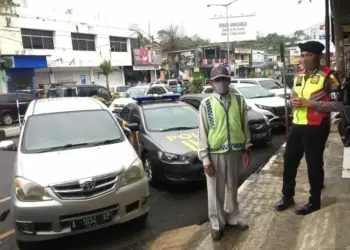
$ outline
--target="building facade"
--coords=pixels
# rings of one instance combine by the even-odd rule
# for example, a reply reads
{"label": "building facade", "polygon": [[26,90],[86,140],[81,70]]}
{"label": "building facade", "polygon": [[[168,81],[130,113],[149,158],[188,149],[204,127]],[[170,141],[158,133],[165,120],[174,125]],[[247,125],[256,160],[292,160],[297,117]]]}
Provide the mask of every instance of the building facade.
{"label": "building facade", "polygon": [[0,80],[0,92],[12,92],[18,89],[27,89],[42,88],[47,85],[64,84],[91,84],[106,85],[105,77],[99,74],[99,65],[105,60],[110,60],[112,64],[117,70],[109,76],[110,86],[125,85],[125,71],[132,69],[133,62],[132,55],[133,48],[137,48],[137,32],[126,27],[111,27],[109,22],[94,18],[81,20],[81,16],[75,16],[71,14],[63,14],[44,10],[19,7],[13,7],[9,9],[1,8],[0,23],[0,57],[8,62],[10,67],[7,71],[7,78]]}

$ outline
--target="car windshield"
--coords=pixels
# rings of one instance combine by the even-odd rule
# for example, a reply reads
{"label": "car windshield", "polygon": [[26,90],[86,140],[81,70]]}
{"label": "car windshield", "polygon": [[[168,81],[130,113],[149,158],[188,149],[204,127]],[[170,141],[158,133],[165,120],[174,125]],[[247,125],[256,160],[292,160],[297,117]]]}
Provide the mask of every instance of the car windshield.
{"label": "car windshield", "polygon": [[272,80],[260,80],[259,82],[262,87],[268,90],[275,89],[279,89],[284,87],[276,81]]}
{"label": "car windshield", "polygon": [[73,148],[76,146],[84,147],[93,146],[94,144],[109,141],[123,141],[124,137],[122,132],[116,121],[108,111],[104,110],[95,110],[91,111],[82,111],[55,113],[31,116],[26,121],[21,148],[24,153],[37,153],[56,150],[60,150],[62,148]]}
{"label": "car windshield", "polygon": [[260,86],[252,86],[250,87],[239,87],[237,88],[242,94],[245,98],[250,99],[260,98],[271,97],[275,95],[264,88]]}
{"label": "car windshield", "polygon": [[116,87],[116,92],[125,92],[130,88],[127,86],[120,86]]}
{"label": "car windshield", "polygon": [[198,128],[198,112],[189,105],[182,105],[180,106],[174,106],[164,107],[152,109],[145,109],[144,112],[145,122],[147,130],[154,132],[161,132],[173,130],[182,130]]}
{"label": "car windshield", "polygon": [[129,97],[133,98],[131,97],[145,96],[146,92],[148,88],[148,87],[138,87],[134,88],[129,88],[126,92],[126,93],[125,97]]}

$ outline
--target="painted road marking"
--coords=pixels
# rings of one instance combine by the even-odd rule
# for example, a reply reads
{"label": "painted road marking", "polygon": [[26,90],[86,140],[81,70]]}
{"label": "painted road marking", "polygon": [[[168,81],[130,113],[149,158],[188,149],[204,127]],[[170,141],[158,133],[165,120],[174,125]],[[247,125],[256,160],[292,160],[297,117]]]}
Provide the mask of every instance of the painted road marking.
{"label": "painted road marking", "polygon": [[1,199],[0,198],[0,203],[7,201],[11,199],[10,195],[9,197],[8,197]]}
{"label": "painted road marking", "polygon": [[0,235],[0,240],[2,240],[14,234],[15,232],[15,230],[13,229],[11,230],[6,232]]}

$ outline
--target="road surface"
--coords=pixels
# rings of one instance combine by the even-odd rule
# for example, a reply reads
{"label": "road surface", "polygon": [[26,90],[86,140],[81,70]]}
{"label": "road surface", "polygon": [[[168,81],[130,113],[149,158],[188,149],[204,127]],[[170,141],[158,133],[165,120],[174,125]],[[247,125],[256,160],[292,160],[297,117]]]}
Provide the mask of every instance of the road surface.
{"label": "road surface", "polygon": [[[147,222],[144,226],[134,222],[124,224],[94,232],[49,242],[44,244],[40,248],[36,245],[35,249],[50,249],[54,247],[56,249],[83,249],[88,250],[107,249],[124,250],[141,249],[147,243],[153,240],[164,231],[170,230],[195,224],[201,224],[208,220],[207,211],[207,201],[205,183],[180,186],[163,186],[156,188],[151,187],[151,196],[149,200],[151,208]],[[10,207],[8,198],[12,182],[12,170],[15,153],[11,152],[0,151],[0,214]],[[274,152],[284,143],[284,137],[283,132],[277,131],[271,144],[263,148],[254,148],[252,151],[251,164],[248,168],[244,170],[241,182],[243,182],[249,175],[255,171],[271,157]],[[0,224],[0,250],[4,249],[8,250],[17,249],[10,214],[6,221]]]}

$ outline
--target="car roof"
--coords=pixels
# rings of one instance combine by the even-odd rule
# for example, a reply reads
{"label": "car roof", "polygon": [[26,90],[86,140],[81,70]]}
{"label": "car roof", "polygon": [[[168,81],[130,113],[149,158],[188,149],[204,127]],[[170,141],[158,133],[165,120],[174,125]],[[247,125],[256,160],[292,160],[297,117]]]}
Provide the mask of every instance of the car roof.
{"label": "car roof", "polygon": [[236,83],[233,85],[230,86],[237,87],[239,88],[240,87],[254,87],[259,86],[261,85],[257,85],[246,83]]}
{"label": "car roof", "polygon": [[182,102],[177,100],[176,101],[170,100],[158,100],[154,101],[147,101],[138,103],[134,103],[143,109],[152,109],[165,107],[180,106],[187,106],[188,104]]}
{"label": "car roof", "polygon": [[181,97],[180,100],[182,100],[186,98],[202,99],[203,99],[210,96],[211,95],[213,94],[211,93],[200,93],[196,94],[188,94]]}
{"label": "car roof", "polygon": [[270,80],[277,81],[277,80],[269,78],[245,78],[241,79],[234,79],[237,80],[243,81],[242,80],[244,81],[245,80],[253,81],[257,81]]}
{"label": "car roof", "polygon": [[105,88],[104,86],[93,84],[76,85],[74,85],[76,84],[66,84],[68,85],[57,86],[53,86],[49,87],[52,89],[57,88],[72,88],[77,87],[75,88],[91,87],[101,87]]}
{"label": "car roof", "polygon": [[58,98],[51,98],[39,99],[31,102],[26,112],[26,116],[31,115],[37,115],[55,113],[65,112],[78,111],[101,110],[107,110],[107,107],[100,102],[93,98],[87,97],[60,97]]}

